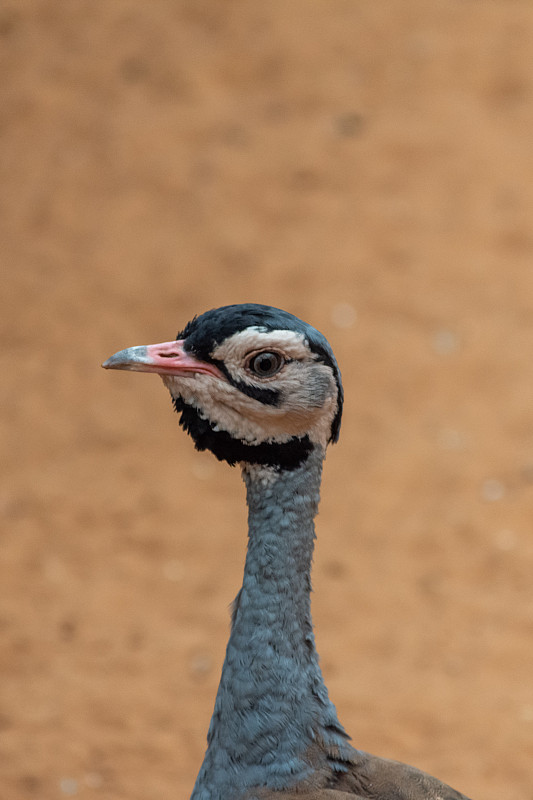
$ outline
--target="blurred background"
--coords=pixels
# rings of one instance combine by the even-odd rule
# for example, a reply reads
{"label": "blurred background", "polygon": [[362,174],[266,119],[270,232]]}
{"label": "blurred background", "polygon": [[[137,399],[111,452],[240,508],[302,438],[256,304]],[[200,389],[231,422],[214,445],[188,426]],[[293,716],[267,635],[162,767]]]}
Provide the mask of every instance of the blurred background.
{"label": "blurred background", "polygon": [[245,549],[246,513],[240,475],[200,453],[180,430],[165,389],[154,376],[103,372],[99,364],[119,348],[171,339],[192,315],[226,303],[253,301],[284,307],[325,332],[343,369],[347,400],[340,441],[327,455],[314,574],[314,611],[319,649],[330,693],[357,747],[415,764],[475,798],[531,800],[533,747],[533,537],[533,146],[533,6],[525,0],[380,0],[269,1],[144,0],[4,0],[0,7],[2,335],[1,629],[0,792],[4,798],[139,800],[188,797],[201,761],[228,630],[228,605],[239,588]]}

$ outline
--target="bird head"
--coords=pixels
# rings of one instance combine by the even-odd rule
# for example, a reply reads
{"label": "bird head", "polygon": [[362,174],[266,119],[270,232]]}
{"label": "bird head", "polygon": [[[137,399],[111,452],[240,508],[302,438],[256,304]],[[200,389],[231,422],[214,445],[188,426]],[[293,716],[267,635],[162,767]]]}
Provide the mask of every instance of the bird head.
{"label": "bird head", "polygon": [[210,310],[188,323],[174,341],[125,349],[110,357],[102,366],[108,369],[122,369],[158,373],[169,390],[181,424],[193,439],[197,448],[211,450],[216,457],[229,463],[261,464],[281,469],[291,469],[303,462],[315,446],[325,451],[327,444],[338,439],[342,411],[343,393],[340,372],[329,343],[319,331],[287,312],[269,306],[254,304],[239,304]]}

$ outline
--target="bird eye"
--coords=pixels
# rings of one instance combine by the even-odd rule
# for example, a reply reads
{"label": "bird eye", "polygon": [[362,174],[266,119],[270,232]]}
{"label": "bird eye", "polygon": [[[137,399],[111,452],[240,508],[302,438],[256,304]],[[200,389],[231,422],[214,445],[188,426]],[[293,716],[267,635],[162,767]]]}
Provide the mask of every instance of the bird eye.
{"label": "bird eye", "polygon": [[284,363],[282,356],[274,352],[266,352],[266,351],[253,356],[248,363],[249,370],[259,377],[271,377],[280,371]]}

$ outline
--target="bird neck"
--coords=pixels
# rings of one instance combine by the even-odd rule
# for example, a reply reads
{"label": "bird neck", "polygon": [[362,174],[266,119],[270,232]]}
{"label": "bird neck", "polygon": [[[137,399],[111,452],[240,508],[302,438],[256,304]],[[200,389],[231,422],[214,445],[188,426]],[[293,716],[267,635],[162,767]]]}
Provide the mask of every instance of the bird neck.
{"label": "bird neck", "polygon": [[193,800],[216,800],[238,796],[243,790],[258,786],[282,789],[305,782],[315,767],[310,764],[310,753],[319,741],[328,753],[328,765],[340,770],[349,747],[324,683],[315,646],[310,608],[310,572],[315,538],[314,519],[318,509],[323,453],[315,448],[304,464],[294,470],[277,472],[273,469],[248,465],[243,468],[249,514],[249,540],[242,587],[234,603],[232,628],[208,737],[208,750],[193,793]]}

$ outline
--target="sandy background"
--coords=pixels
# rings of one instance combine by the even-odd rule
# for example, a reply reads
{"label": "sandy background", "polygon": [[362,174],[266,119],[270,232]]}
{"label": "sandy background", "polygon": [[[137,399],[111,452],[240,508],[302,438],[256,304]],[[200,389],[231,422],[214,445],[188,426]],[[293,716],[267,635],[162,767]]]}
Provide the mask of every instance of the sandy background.
{"label": "sandy background", "polygon": [[52,800],[72,796],[90,800],[172,800],[188,797],[201,761],[228,630],[228,605],[239,587],[245,547],[245,498],[238,473],[196,452],[182,433],[158,378],[102,371],[99,362],[122,347],[171,339],[193,314],[221,304],[254,300],[287,308],[327,333],[343,370],[347,397],[341,442],[328,454],[314,576],[317,639],[330,692],[357,747],[424,767],[477,800],[533,799],[533,139],[533,4],[525,0],[334,0],[223,2],[219,0],[4,0],[0,6],[0,200],[2,365],[0,743],[0,800]]}

